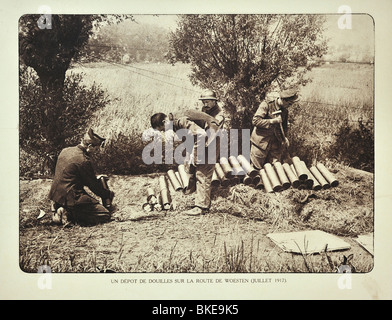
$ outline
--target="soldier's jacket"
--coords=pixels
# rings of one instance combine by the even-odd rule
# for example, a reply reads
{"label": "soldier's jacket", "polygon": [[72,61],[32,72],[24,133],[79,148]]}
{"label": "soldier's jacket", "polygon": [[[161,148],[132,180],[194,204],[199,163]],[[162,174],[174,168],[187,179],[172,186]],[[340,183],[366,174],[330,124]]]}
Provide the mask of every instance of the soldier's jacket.
{"label": "soldier's jacket", "polygon": [[218,120],[218,124],[221,124],[222,121],[224,121],[224,115],[223,111],[219,106],[218,104],[215,104],[215,106],[211,108],[208,108],[205,106],[202,107],[202,112],[204,112]]}
{"label": "soldier's jacket", "polygon": [[[279,125],[271,125],[268,119],[272,119],[276,116],[272,114],[272,113],[280,109],[277,103],[277,100],[269,101],[268,102],[264,101],[260,104],[256,112],[253,117],[252,121],[253,129],[251,136],[251,142],[261,149],[266,150],[268,146],[271,142],[282,142],[282,137]],[[287,132],[288,122],[288,111],[285,107],[281,109],[282,124],[285,136]]]}
{"label": "soldier's jacket", "polygon": [[186,129],[196,138],[194,141],[193,151],[194,159],[197,159],[197,149],[200,147],[208,147],[213,140],[216,134],[221,127],[218,122],[215,118],[203,112],[195,110],[189,110],[181,114],[177,114],[169,113],[169,120],[173,121],[173,131],[175,132],[180,129]]}
{"label": "soldier's jacket", "polygon": [[89,195],[84,188],[84,186],[88,187],[93,193],[102,198],[110,198],[110,191],[103,188],[96,177],[95,172],[89,157],[84,147],[80,145],[72,147],[66,148],[62,150],[58,158],[55,171],[55,175],[53,180],[49,194],[49,199],[63,206],[70,207],[83,204],[99,203],[99,201]]}
{"label": "soldier's jacket", "polygon": [[195,110],[189,110],[180,114],[176,114],[170,113],[169,118],[173,123],[173,130],[176,131],[180,129],[186,129],[190,130],[193,135],[200,133],[209,129],[213,130],[213,131],[217,132],[220,128],[218,121],[213,117],[203,112]]}

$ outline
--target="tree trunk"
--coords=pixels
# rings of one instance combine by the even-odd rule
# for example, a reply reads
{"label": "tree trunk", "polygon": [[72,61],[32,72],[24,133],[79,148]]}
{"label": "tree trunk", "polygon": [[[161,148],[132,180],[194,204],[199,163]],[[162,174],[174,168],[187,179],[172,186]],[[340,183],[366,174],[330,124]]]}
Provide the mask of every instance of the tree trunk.
{"label": "tree trunk", "polygon": [[65,70],[47,75],[49,74],[38,74],[41,82],[43,91],[44,116],[43,123],[45,124],[45,128],[44,136],[46,143],[45,151],[44,170],[50,173],[54,173],[55,166],[59,152],[62,150],[65,144],[63,133],[63,124],[60,120],[60,116],[64,109],[63,93],[65,76]]}

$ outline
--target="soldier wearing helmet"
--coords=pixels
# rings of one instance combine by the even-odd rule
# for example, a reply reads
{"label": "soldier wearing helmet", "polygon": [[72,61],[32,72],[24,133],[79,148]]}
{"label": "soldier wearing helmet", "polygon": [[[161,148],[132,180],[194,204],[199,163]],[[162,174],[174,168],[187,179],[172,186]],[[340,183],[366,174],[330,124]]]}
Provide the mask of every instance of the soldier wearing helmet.
{"label": "soldier wearing helmet", "polygon": [[[227,129],[225,123],[225,119],[224,114],[222,108],[218,104],[218,99],[215,92],[211,90],[205,90],[201,95],[199,99],[203,102],[202,112],[206,113],[215,119],[217,126],[224,130]],[[221,148],[227,149],[228,146],[226,144],[222,144],[220,139],[215,139],[215,144],[216,156],[218,160],[222,151]]]}
{"label": "soldier wearing helmet", "polygon": [[222,110],[218,104],[218,100],[215,92],[211,90],[205,90],[201,95],[199,99],[203,102],[202,112],[204,112],[215,118],[217,121],[217,125],[221,125],[224,121],[223,111]]}

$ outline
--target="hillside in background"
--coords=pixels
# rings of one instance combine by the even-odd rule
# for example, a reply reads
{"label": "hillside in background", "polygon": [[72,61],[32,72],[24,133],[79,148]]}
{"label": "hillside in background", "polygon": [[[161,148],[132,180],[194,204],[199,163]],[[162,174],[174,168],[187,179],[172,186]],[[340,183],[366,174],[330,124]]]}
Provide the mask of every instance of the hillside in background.
{"label": "hillside in background", "polygon": [[349,20],[341,20],[340,23],[346,23],[346,29],[339,25],[339,20],[343,15],[336,14],[332,15],[327,15],[325,25],[325,36],[328,40],[329,51],[323,60],[330,61],[372,63],[374,62],[375,46],[375,26],[372,17],[366,14],[353,14]]}

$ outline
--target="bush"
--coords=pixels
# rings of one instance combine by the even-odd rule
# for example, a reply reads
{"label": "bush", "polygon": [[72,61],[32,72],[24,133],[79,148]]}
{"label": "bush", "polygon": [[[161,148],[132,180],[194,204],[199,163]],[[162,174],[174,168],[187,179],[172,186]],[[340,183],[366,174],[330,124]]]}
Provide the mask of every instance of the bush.
{"label": "bush", "polygon": [[[38,77],[34,70],[22,65],[20,67],[20,83],[19,92],[20,96],[19,115],[19,135],[20,147],[23,152],[20,153],[20,175],[37,173],[40,174],[52,174],[57,156],[63,147],[77,144],[80,140],[93,116],[96,111],[103,108],[111,101],[105,91],[101,89],[98,85],[94,84],[89,88],[82,84],[83,74],[75,74],[71,73],[65,80],[64,84],[62,110],[59,118],[55,119],[61,124],[61,131],[56,133],[56,140],[60,136],[63,145],[56,145],[53,147],[46,134],[47,127],[46,123],[47,117],[47,112],[44,102],[44,97],[41,85]],[[38,166],[25,165],[25,163],[32,164],[33,161]]]}
{"label": "bush", "polygon": [[164,158],[163,160],[163,164],[153,164],[149,165],[145,164],[142,158],[142,153],[144,148],[147,143],[143,142],[138,134],[125,135],[121,133],[115,140],[111,140],[105,147],[104,151],[95,157],[96,169],[98,173],[112,174],[137,175],[168,171],[172,167],[164,163]]}
{"label": "bush", "polygon": [[290,144],[289,151],[289,155],[291,155],[291,157],[297,156],[298,157],[307,164],[311,165],[316,158],[317,160],[317,153],[319,150],[319,146],[308,141],[306,139],[291,132],[289,132],[288,137]]}
{"label": "bush", "polygon": [[336,140],[329,150],[330,156],[335,158],[340,162],[352,167],[370,172],[374,172],[374,134],[373,125],[359,120],[358,122],[358,126],[353,126],[347,121],[342,125],[336,134]]}

